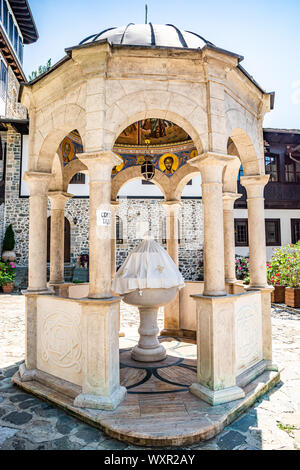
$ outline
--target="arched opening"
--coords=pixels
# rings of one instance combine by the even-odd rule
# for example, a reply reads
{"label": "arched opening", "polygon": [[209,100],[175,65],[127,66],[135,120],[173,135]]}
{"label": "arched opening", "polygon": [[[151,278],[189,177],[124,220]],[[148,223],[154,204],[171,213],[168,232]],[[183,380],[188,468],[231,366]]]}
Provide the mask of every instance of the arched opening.
{"label": "arched opening", "polygon": [[[179,249],[179,268],[187,280],[199,280],[198,266],[195,261],[202,247],[193,240],[192,247],[188,252],[188,256],[184,255],[185,251],[191,247],[191,234],[197,232],[191,228],[193,221],[190,216],[184,216],[184,210],[190,213],[189,209],[201,203],[201,177],[199,171],[187,164],[190,159],[198,155],[198,150],[191,136],[182,128],[173,122],[159,118],[148,118],[131,124],[121,132],[114,145],[113,151],[122,158],[123,162],[112,170],[112,200],[119,199],[120,203],[118,211],[126,225],[127,238],[125,246],[116,246],[117,267],[121,265],[127,255],[141,240],[149,231],[155,239],[167,248],[167,231],[166,222],[168,215],[167,208],[162,205],[163,200],[168,201],[181,200],[181,193],[185,200],[184,209],[180,209],[177,221],[177,229],[173,232],[178,234],[177,241]],[[147,156],[151,157],[155,170],[155,177],[149,181],[145,180],[142,175],[141,166]]]}
{"label": "arched opening", "polygon": [[[73,104],[63,105],[56,107],[54,111],[46,112],[44,113],[39,126],[39,134],[36,138],[37,151],[36,155],[31,156],[37,160],[33,162],[30,162],[31,166],[36,168],[38,171],[51,172],[54,155],[66,137],[77,132],[80,136],[81,141],[83,144],[86,125],[85,111],[80,106]],[[53,123],[53,126],[49,132],[49,122]],[[42,138],[43,134],[47,137]]]}
{"label": "arched opening", "polygon": [[[71,226],[69,221],[65,216],[64,221],[64,262],[66,263],[70,263],[71,259]],[[47,262],[50,263],[50,251],[51,229],[51,216],[49,216],[47,220]]]}

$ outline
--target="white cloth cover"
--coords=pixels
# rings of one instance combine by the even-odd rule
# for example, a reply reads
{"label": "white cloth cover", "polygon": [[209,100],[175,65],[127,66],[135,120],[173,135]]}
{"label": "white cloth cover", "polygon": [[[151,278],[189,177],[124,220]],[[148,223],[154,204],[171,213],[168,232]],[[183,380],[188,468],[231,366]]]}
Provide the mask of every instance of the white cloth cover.
{"label": "white cloth cover", "polygon": [[141,244],[132,251],[114,277],[112,285],[112,289],[115,294],[126,294],[137,289],[154,288],[166,288],[177,287],[180,289],[184,287],[184,280],[176,265],[165,249],[160,246],[155,240],[144,240]]}

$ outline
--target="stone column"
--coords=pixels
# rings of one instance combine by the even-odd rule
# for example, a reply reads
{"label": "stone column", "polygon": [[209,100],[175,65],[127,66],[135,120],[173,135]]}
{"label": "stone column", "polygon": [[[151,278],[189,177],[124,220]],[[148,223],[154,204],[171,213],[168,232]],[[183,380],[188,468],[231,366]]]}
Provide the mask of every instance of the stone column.
{"label": "stone column", "polygon": [[264,206],[264,188],[269,179],[269,175],[260,175],[258,176],[247,176],[241,177],[241,184],[246,188],[247,194],[248,216],[249,244],[250,272],[250,289],[265,288],[267,285],[266,262],[266,250],[265,229]]}
{"label": "stone column", "polygon": [[113,280],[113,278],[116,272],[116,235],[117,237],[116,230],[116,219],[118,208],[120,203],[117,201],[111,201],[111,276]]}
{"label": "stone column", "polygon": [[[170,256],[178,268],[179,263],[178,256],[178,240],[179,236],[178,229],[178,213],[181,205],[180,201],[175,200],[173,201],[167,201],[162,203],[166,214],[166,229],[167,251]],[[175,299],[164,307],[164,328],[161,332],[161,335],[180,335],[180,323],[179,300],[179,295],[178,293]]]}
{"label": "stone column", "polygon": [[48,173],[32,172],[25,172],[24,180],[28,183],[30,190],[30,194],[29,203],[30,207],[29,218],[29,249],[28,272],[28,292],[48,292],[47,285],[47,217],[48,195],[48,188],[52,175]]}
{"label": "stone column", "polygon": [[222,296],[226,295],[224,266],[224,242],[223,219],[222,182],[223,169],[227,162],[234,158],[228,155],[207,152],[190,160],[189,164],[196,167],[200,170],[202,179],[202,191],[204,223],[204,296]]}
{"label": "stone column", "polygon": [[78,155],[81,161],[88,167],[90,180],[90,224],[89,277],[89,298],[110,298],[112,294],[111,291],[111,176],[112,168],[123,161],[111,151],[98,151]]}
{"label": "stone column", "polygon": [[[118,208],[120,203],[117,201],[111,201],[111,215],[112,213],[111,220],[112,221],[111,228],[111,276],[112,280],[115,275],[116,271],[116,237],[116,217]],[[119,307],[119,337],[124,337],[125,333],[121,331],[121,319],[120,304]]]}
{"label": "stone column", "polygon": [[49,285],[64,284],[64,223],[65,225],[64,217],[65,205],[67,200],[73,196],[73,195],[59,191],[53,191],[48,193],[48,196],[51,202],[51,227],[50,250],[50,278]]}
{"label": "stone column", "polygon": [[224,234],[224,254],[225,276],[225,281],[228,283],[232,283],[236,282],[235,261],[235,245],[234,222],[234,202],[243,195],[240,194],[225,192],[223,195],[223,212]]}

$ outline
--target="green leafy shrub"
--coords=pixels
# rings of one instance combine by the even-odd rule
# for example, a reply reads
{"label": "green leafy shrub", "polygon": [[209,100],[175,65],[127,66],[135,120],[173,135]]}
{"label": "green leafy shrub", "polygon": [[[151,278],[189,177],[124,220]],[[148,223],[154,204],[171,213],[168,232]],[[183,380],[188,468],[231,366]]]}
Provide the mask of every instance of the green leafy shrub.
{"label": "green leafy shrub", "polygon": [[3,243],[2,252],[7,251],[13,251],[15,246],[15,240],[14,231],[11,223],[6,229],[4,238]]}
{"label": "green leafy shrub", "polygon": [[267,265],[267,275],[268,283],[274,286],[283,286],[295,288],[300,288],[300,240],[295,244],[288,244],[273,251],[273,255],[271,261]]}
{"label": "green leafy shrub", "polygon": [[16,267],[14,263],[12,262],[0,262],[0,286],[4,286],[9,284],[13,282],[15,277],[15,271]]}
{"label": "green leafy shrub", "polygon": [[51,67],[51,61],[52,63],[51,57],[46,64],[45,66],[40,65],[37,70],[32,71],[32,72],[29,76],[29,81],[33,81],[34,80],[39,76],[48,71]]}
{"label": "green leafy shrub", "polygon": [[246,283],[250,283],[249,272],[249,257],[244,257],[237,255],[236,254],[235,262],[236,276],[238,280],[242,280]]}

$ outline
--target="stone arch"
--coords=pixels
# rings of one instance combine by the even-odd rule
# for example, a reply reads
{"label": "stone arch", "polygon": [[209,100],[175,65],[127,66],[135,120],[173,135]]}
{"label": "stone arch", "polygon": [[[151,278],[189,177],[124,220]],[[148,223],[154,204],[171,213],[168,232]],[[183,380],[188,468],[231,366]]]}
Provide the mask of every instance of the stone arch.
{"label": "stone arch", "polygon": [[85,133],[86,123],[85,110],[81,107],[75,104],[68,104],[54,109],[54,110],[48,113],[46,111],[41,117],[39,114],[36,124],[36,128],[38,128],[39,136],[35,135],[35,144],[34,155],[36,155],[36,161],[35,165],[36,171],[51,172],[54,156],[62,140],[71,132],[75,129],[79,132],[84,148],[85,138]]}
{"label": "stone arch", "polygon": [[200,174],[200,171],[195,167],[191,166],[187,164],[183,166],[172,176],[173,180],[173,184],[174,186],[172,200],[180,200],[181,198],[182,193],[187,183],[195,176]]}
{"label": "stone arch", "polygon": [[261,174],[260,165],[260,160],[258,156],[254,145],[249,135],[241,128],[234,128],[228,137],[228,140],[231,139],[238,153],[239,158],[243,167],[244,174],[248,176]]}
{"label": "stone arch", "polygon": [[88,168],[78,159],[74,159],[76,160],[73,160],[64,167],[63,172],[63,191],[67,191],[71,180],[76,174],[81,172],[82,173],[88,170]]}
{"label": "stone arch", "polygon": [[[142,179],[141,170],[139,166],[134,166],[121,171],[112,179],[111,196],[111,200],[115,201],[121,188],[130,181],[138,179]],[[152,181],[156,184],[163,194],[165,199],[168,200],[170,196],[171,192],[171,185],[169,180],[173,177],[170,178],[164,174],[157,170]]]}
{"label": "stone arch", "polygon": [[190,135],[199,154],[203,153],[203,145],[200,137],[207,135],[207,126],[206,111],[196,102],[185,96],[179,93],[154,89],[146,90],[139,90],[121,97],[109,107],[106,112],[105,137],[105,146],[109,149],[113,148],[114,144],[120,133],[132,123],[149,118],[157,118],[169,120],[181,127]]}

